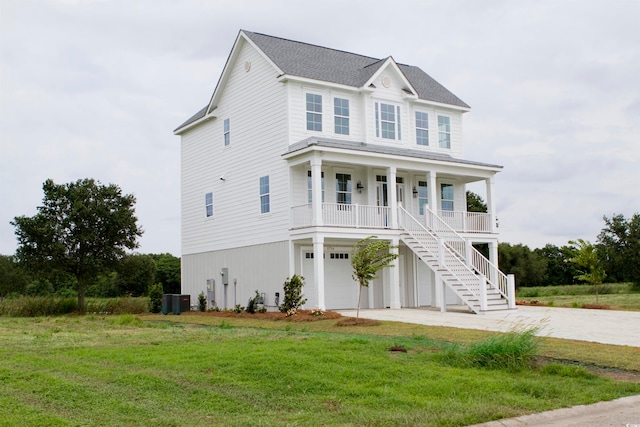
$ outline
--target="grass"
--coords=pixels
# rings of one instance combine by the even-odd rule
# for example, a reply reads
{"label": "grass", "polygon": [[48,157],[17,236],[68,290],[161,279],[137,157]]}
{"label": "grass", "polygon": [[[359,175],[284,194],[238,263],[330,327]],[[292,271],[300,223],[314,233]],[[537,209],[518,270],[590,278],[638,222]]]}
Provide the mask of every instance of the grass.
{"label": "grass", "polygon": [[[460,426],[556,408],[611,399],[640,393],[640,383],[618,382],[589,374],[580,368],[549,365],[541,369],[522,369],[515,373],[502,369],[477,368],[446,363],[441,356],[449,344],[437,337],[453,337],[448,329],[420,326],[403,329],[393,322],[382,322],[377,328],[337,327],[335,319],[301,323],[225,318],[192,314],[177,316],[99,316],[43,318],[0,318],[0,358],[4,361],[0,367],[0,425],[40,426],[93,425],[165,426],[244,425],[269,426],[357,425],[382,426]],[[501,334],[473,333],[459,337],[458,344],[473,344]],[[392,346],[403,346],[408,352],[389,352]]]}
{"label": "grass", "polygon": [[[516,300],[524,300],[528,302],[536,301],[541,304],[555,307],[582,308],[586,305],[596,304],[596,299],[595,290],[592,286],[586,285],[567,285],[563,286],[533,287],[526,287],[518,288],[516,294]],[[632,290],[632,283],[616,283],[614,284],[603,284],[599,289],[598,304],[609,306],[610,309],[621,310],[640,311],[640,292]]]}
{"label": "grass", "polygon": [[[27,317],[50,316],[74,313],[78,311],[77,297],[37,296],[20,296],[16,298],[10,298],[0,299],[0,316]],[[135,314],[147,312],[148,308],[148,298],[144,297],[121,297],[117,298],[87,298],[86,303],[86,313],[113,314],[131,313]]]}

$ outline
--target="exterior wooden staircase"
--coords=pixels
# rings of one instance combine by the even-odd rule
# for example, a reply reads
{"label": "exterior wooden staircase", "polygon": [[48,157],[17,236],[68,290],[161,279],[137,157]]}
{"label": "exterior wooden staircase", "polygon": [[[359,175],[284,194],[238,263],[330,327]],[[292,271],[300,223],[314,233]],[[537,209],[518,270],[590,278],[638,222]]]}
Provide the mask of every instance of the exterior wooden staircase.
{"label": "exterior wooden staircase", "polygon": [[425,206],[427,222],[423,224],[402,207],[399,208],[398,220],[401,231],[401,240],[432,270],[436,273],[436,282],[442,282],[450,289],[454,291],[473,312],[480,314],[510,310],[515,310],[515,285],[513,275],[506,276],[493,264],[439,217]]}

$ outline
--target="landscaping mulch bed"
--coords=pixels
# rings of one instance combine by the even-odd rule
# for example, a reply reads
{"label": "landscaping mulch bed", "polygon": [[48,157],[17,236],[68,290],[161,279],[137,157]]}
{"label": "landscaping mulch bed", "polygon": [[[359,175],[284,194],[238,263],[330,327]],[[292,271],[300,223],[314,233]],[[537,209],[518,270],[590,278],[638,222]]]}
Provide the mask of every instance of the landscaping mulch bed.
{"label": "landscaping mulch bed", "polygon": [[[245,312],[237,313],[233,311],[217,311],[195,312],[189,312],[193,314],[225,318],[240,318],[257,319],[278,321],[280,320],[294,322],[307,322],[332,319],[337,319],[342,317],[342,315],[333,311],[323,311],[322,314],[312,314],[320,312],[312,310],[299,310],[295,315],[287,316],[287,314],[281,312],[249,313]],[[183,313],[188,315],[190,313]]]}

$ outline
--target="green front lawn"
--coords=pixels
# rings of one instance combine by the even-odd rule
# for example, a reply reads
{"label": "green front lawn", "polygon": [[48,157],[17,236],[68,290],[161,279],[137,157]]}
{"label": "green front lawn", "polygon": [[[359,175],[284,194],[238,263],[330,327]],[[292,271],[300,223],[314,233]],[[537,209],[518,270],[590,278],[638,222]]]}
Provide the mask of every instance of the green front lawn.
{"label": "green front lawn", "polygon": [[[392,323],[382,323],[386,334],[376,334],[376,327],[335,330],[335,320],[303,324],[263,321],[263,326],[238,327],[235,319],[218,319],[190,314],[181,316],[164,316],[163,321],[148,322],[161,316],[97,316],[45,318],[0,318],[0,414],[0,425],[42,426],[90,425],[111,426],[140,426],[279,425],[406,426],[421,425],[460,426],[572,405],[589,403],[640,393],[640,383],[618,382],[589,374],[581,369],[527,369],[518,371],[454,366],[441,359],[445,343],[429,335],[430,327],[394,333]],[[167,322],[206,319],[209,325]],[[387,351],[393,345],[404,345],[408,353]]]}

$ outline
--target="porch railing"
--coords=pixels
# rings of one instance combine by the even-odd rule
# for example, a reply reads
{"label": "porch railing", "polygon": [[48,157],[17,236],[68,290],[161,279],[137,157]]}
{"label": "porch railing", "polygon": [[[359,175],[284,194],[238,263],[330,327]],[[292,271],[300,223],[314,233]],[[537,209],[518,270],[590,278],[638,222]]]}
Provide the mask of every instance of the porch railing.
{"label": "porch railing", "polygon": [[[329,226],[363,228],[390,228],[390,208],[386,207],[352,204],[322,203],[322,225]],[[424,217],[425,225],[430,228],[445,232],[452,229],[458,232],[492,232],[491,217],[488,213],[482,213],[455,211],[439,211],[437,216],[426,208]],[[305,228],[313,225],[313,215],[312,204],[305,204],[292,207],[292,228]]]}
{"label": "porch railing", "polygon": [[[327,226],[363,228],[389,228],[390,224],[390,208],[386,207],[352,204],[322,203],[322,225]],[[292,207],[292,228],[301,228],[308,227],[313,225],[313,214],[312,203]]]}
{"label": "porch railing", "polygon": [[[459,211],[443,211],[438,211],[438,216],[450,227],[459,232],[492,232],[491,221],[491,215],[487,213],[483,213]],[[427,215],[433,215],[433,212],[428,212]]]}

